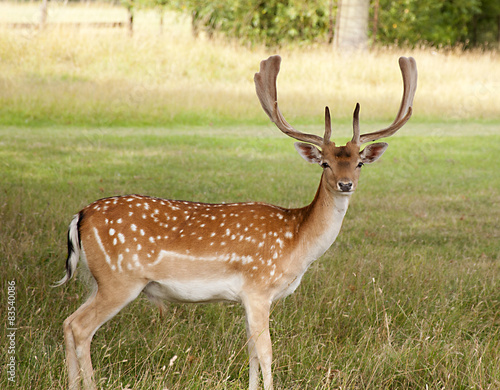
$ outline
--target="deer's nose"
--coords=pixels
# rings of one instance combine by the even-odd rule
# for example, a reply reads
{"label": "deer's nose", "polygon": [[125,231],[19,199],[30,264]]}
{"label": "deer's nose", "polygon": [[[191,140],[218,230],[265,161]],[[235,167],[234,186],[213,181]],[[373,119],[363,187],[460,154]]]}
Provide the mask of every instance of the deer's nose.
{"label": "deer's nose", "polygon": [[344,192],[348,192],[352,190],[353,186],[353,183],[349,181],[339,181],[338,183],[338,187],[340,191]]}

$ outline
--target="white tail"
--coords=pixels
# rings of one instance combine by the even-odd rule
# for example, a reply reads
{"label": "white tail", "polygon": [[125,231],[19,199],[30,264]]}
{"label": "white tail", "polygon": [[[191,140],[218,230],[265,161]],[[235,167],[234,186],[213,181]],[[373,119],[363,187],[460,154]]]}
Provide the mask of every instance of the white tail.
{"label": "white tail", "polygon": [[[309,266],[329,248],[338,235],[351,195],[356,188],[361,166],[379,158],[388,146],[384,143],[370,144],[362,152],[359,147],[368,138],[359,134],[358,116],[359,106],[355,110],[353,140],[344,146],[336,146],[330,139],[331,132],[329,110],[325,110],[325,137],[299,132],[289,125],[279,111],[277,102],[276,81],[281,58],[274,56],[261,63],[261,71],[255,75],[257,94],[265,111],[282,132],[307,143],[296,143],[297,150],[306,161],[319,164],[323,171],[318,190],[311,204],[300,209],[287,209],[263,203],[210,204],[162,199],[138,195],[122,196],[98,200],[80,211],[71,222],[68,235],[68,258],[66,264],[67,274],[57,285],[67,282],[73,275],[81,252],[97,286],[91,297],[64,322],[69,388],[78,390],[82,379],[85,389],[95,389],[90,351],[91,340],[97,329],[143,292],[151,299],[193,303],[219,301],[238,301],[245,307],[250,363],[250,390],[258,387],[260,365],[265,390],[272,389],[272,350],[269,329],[269,315],[272,302],[290,294],[296,289]],[[400,111],[391,128],[367,135],[370,140],[391,135],[409,119],[416,82],[416,67],[413,59],[401,58],[400,62],[405,89]]]}

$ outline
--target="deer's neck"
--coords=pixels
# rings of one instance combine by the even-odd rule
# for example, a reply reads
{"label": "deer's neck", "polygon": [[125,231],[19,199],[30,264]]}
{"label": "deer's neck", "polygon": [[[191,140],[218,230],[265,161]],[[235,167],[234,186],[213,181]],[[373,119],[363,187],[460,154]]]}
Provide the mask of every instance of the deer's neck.
{"label": "deer's neck", "polygon": [[326,252],[336,239],[340,231],[344,217],[348,208],[350,198],[350,194],[340,193],[329,189],[323,176],[313,202],[308,206],[303,209],[303,220],[301,228],[301,233],[302,239],[301,246],[305,253],[304,260],[306,267]]}

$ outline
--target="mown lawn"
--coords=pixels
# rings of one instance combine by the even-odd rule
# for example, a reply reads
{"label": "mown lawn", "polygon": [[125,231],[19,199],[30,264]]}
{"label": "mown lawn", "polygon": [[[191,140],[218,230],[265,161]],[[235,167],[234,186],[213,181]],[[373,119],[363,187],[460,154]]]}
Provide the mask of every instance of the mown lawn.
{"label": "mown lawn", "polygon": [[[496,389],[500,387],[500,175],[500,123],[411,122],[389,141],[390,147],[378,163],[363,168],[362,178],[335,245],[311,267],[295,294],[274,304],[271,329],[274,345],[274,375],[277,389]],[[304,162],[295,152],[292,142],[271,126],[185,127],[179,125],[170,128],[0,127],[0,249],[2,289],[5,294],[8,280],[17,282],[16,383],[11,385],[2,372],[0,388],[62,389],[66,384],[62,321],[84,301],[86,291],[81,275],[64,287],[54,289],[48,286],[63,276],[67,226],[73,214],[95,199],[117,194],[140,193],[161,197],[212,202],[258,200],[296,208],[312,201],[321,170]],[[170,305],[163,318],[152,304],[141,297],[97,332],[91,349],[99,383],[105,389],[243,389],[249,386],[243,312],[236,304]],[[2,364],[8,360],[5,347],[0,353]]]}

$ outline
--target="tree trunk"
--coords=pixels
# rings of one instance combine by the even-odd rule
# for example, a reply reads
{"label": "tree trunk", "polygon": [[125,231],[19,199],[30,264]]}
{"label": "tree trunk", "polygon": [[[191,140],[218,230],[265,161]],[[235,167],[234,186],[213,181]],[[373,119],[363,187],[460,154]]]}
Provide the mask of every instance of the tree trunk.
{"label": "tree trunk", "polygon": [[372,44],[376,42],[377,38],[378,26],[379,12],[380,4],[380,0],[375,0],[374,7],[373,21],[372,38]]}
{"label": "tree trunk", "polygon": [[336,28],[336,37],[334,43],[336,49],[345,51],[354,50],[366,50],[368,45],[368,33],[369,0],[339,0],[338,4]]}
{"label": "tree trunk", "polygon": [[335,1],[331,0],[329,2],[329,15],[328,34],[328,44],[332,44],[334,37],[334,29],[333,10],[334,2]]}
{"label": "tree trunk", "polygon": [[497,43],[499,49],[500,47],[500,15],[498,15],[497,18]]}
{"label": "tree trunk", "polygon": [[159,35],[163,35],[164,21],[164,12],[163,8],[160,8],[159,11],[160,15],[160,19],[159,24],[160,24],[159,29]]}
{"label": "tree trunk", "polygon": [[133,8],[134,7],[130,6],[126,9],[128,9],[129,18],[128,19],[129,24],[128,22],[129,35],[132,36],[133,36],[133,23],[134,17]]}
{"label": "tree trunk", "polygon": [[43,29],[45,28],[47,20],[47,16],[48,0],[42,0],[42,3],[40,7],[40,28]]}

